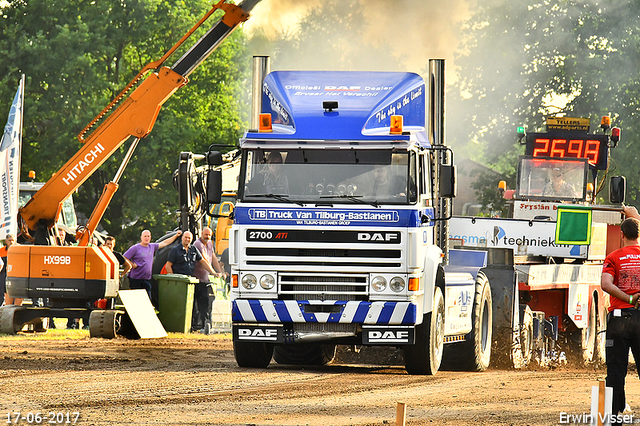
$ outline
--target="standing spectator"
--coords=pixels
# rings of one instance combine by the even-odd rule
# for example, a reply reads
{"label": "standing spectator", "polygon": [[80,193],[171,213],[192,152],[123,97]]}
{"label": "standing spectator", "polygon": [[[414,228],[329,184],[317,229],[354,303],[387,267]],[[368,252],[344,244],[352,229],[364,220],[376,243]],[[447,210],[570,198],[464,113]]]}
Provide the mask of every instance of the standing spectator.
{"label": "standing spectator", "polygon": [[190,231],[186,231],[182,237],[181,244],[172,248],[168,255],[166,267],[167,273],[174,274],[193,275],[193,271],[196,263],[200,263],[210,274],[218,276],[218,273],[213,269],[209,263],[191,243],[193,236]]}
{"label": "standing spectator", "polygon": [[230,289],[229,288],[229,283],[231,275],[231,266],[229,262],[229,251],[228,247],[226,248],[225,248],[221,254],[219,262],[223,266],[226,276],[226,281],[227,287],[226,292],[228,293]]}
{"label": "standing spectator", "polygon": [[640,359],[640,310],[636,309],[640,303],[640,244],[638,240],[640,233],[640,220],[629,216],[620,224],[623,247],[614,251],[607,256],[603,265],[601,284],[602,290],[610,294],[610,304],[607,319],[606,342],[606,359],[607,369],[606,386],[613,388],[612,414],[616,416],[624,411],[626,405],[625,390],[625,380],[627,371],[630,348],[635,359]]}
{"label": "standing spectator", "polygon": [[177,237],[181,235],[182,231],[178,230],[175,235],[166,239],[159,243],[151,243],[151,232],[145,229],[141,234],[141,242],[131,247],[124,253],[124,257],[131,262],[131,270],[129,275],[130,289],[146,289],[150,300],[152,300],[151,289],[152,267],[154,254],[159,249],[167,246],[175,241]]}
{"label": "standing spectator", "polygon": [[[6,293],[6,278],[7,268],[3,267],[0,271],[0,286],[1,294],[3,298],[6,305],[22,305],[22,299],[9,297]],[[2,260],[3,265],[7,265],[7,255],[9,247],[14,244],[15,240],[14,236],[11,234],[6,234],[4,242],[4,246],[0,250],[0,260]]]}
{"label": "standing spectator", "polygon": [[[195,286],[193,313],[192,330],[196,331],[204,328],[206,324],[211,322],[211,312],[212,306],[209,299],[208,286],[210,285],[209,274],[202,263],[197,262],[193,270],[193,274],[199,281]],[[193,245],[200,253],[203,258],[217,271],[224,271],[215,255],[214,246],[212,239],[213,232],[209,227],[205,227],[202,231],[201,237],[196,240]]]}
{"label": "standing spectator", "polygon": [[103,246],[111,251],[114,255],[118,261],[120,266],[120,276],[121,278],[129,272],[131,268],[131,262],[127,259],[119,252],[115,251],[115,245],[116,241],[113,236],[106,236]]}
{"label": "standing spectator", "polygon": [[[191,243],[193,237],[191,232],[187,231],[182,236],[181,244],[174,247],[169,253],[166,264],[166,269],[168,274],[174,274],[193,275],[196,264],[200,264],[204,269],[206,271],[218,277],[218,274],[207,260],[203,258],[198,249],[194,246]],[[204,307],[204,312],[206,312],[206,307]],[[208,295],[206,295],[207,299],[208,302]]]}

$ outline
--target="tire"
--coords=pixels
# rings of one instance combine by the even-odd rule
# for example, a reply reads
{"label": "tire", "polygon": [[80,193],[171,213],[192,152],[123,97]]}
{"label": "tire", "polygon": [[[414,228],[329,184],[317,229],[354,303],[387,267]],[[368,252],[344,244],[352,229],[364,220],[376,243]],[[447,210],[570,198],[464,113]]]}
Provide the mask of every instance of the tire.
{"label": "tire", "polygon": [[97,338],[95,337],[110,339],[115,338],[120,330],[120,320],[121,312],[113,310],[95,310],[91,312],[89,319],[89,329],[91,338]]}
{"label": "tire", "polygon": [[0,333],[13,335],[17,333],[23,329],[23,324],[19,324],[15,317],[16,312],[22,310],[27,309],[20,306],[8,305],[0,307]]}
{"label": "tire", "polygon": [[595,361],[597,357],[596,338],[598,331],[597,309],[594,303],[595,299],[592,299],[589,310],[589,317],[587,327],[575,330],[569,337],[569,348],[572,359],[579,364],[589,364]]}
{"label": "tire", "polygon": [[483,273],[479,273],[476,279],[475,290],[472,312],[472,329],[464,342],[448,345],[445,349],[443,360],[443,368],[456,370],[475,371],[485,371],[489,366],[491,358],[492,334],[492,301],[490,284],[487,278]]}
{"label": "tire", "polygon": [[238,342],[234,341],[233,344],[234,357],[239,367],[248,368],[265,368],[270,364],[272,356],[273,356],[274,348],[272,344],[262,343]]}
{"label": "tire", "polygon": [[435,375],[440,366],[442,359],[444,340],[444,324],[445,312],[443,296],[440,288],[436,287],[433,299],[433,308],[432,312],[425,314],[423,323],[417,326],[415,332],[415,344],[402,347],[405,361],[405,367],[408,373],[414,375]]}
{"label": "tire", "polygon": [[[596,311],[597,326],[596,343],[596,348],[594,358],[594,362],[600,365],[604,365],[606,360],[605,357],[606,330],[606,319],[602,317],[599,307]],[[596,304],[594,302],[594,307]]]}
{"label": "tire", "polygon": [[530,363],[533,355],[533,313],[528,305],[521,305],[520,330],[519,329],[523,365],[525,366]]}
{"label": "tire", "polygon": [[331,362],[335,358],[336,350],[336,345],[326,344],[294,344],[296,345],[276,346],[274,349],[273,359],[279,364],[306,365],[325,365]]}

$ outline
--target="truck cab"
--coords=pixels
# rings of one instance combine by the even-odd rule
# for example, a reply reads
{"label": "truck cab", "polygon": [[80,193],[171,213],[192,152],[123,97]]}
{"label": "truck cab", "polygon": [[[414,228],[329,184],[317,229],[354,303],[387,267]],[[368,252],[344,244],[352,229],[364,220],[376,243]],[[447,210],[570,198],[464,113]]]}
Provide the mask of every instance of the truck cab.
{"label": "truck cab", "polygon": [[[445,272],[442,264],[446,248],[440,247],[435,223],[446,221],[450,212],[439,208],[440,202],[453,194],[453,168],[441,154],[448,149],[432,144],[425,131],[426,87],[420,75],[410,73],[275,71],[263,80],[260,128],[248,131],[240,141],[242,162],[238,182],[238,196],[229,243],[230,263],[232,267],[232,323],[235,359],[242,367],[264,367],[272,361],[289,364],[322,364],[332,360],[336,345],[389,345],[403,348],[407,370],[413,374],[435,374],[441,363],[444,343],[465,342],[483,352],[479,357],[460,355],[466,361],[479,358],[488,364],[491,338],[486,333],[481,340],[479,329],[490,332],[491,315],[488,284],[478,272],[480,266]],[[475,298],[478,287],[482,296]]]}

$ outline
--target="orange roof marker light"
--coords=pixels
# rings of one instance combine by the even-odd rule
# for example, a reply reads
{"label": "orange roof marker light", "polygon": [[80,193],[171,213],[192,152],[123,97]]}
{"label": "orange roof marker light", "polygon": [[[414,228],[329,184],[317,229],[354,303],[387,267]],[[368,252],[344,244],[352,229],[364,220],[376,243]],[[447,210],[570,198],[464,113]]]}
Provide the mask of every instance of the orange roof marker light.
{"label": "orange roof marker light", "polygon": [[390,118],[390,134],[399,135],[403,134],[403,116],[401,115],[391,115]]}
{"label": "orange roof marker light", "polygon": [[272,121],[271,114],[269,113],[262,113],[260,114],[259,115],[259,132],[264,133],[273,131],[272,126]]}

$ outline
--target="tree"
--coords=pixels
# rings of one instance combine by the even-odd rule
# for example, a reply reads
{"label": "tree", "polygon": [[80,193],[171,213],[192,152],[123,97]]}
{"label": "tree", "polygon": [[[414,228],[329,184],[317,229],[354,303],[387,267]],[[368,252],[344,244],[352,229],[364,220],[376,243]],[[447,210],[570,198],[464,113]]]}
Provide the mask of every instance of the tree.
{"label": "tree", "polygon": [[[22,168],[24,180],[29,170],[33,168],[44,181],[74,155],[80,147],[76,136],[123,88],[144,65],[161,57],[210,7],[210,1],[198,0],[189,2],[160,0],[103,0],[98,2],[79,0],[14,0],[1,10],[0,52],[4,59],[0,65],[0,100],[0,117],[6,116],[20,73],[27,75]],[[245,126],[248,97],[246,86],[248,66],[244,34],[238,29],[190,77],[190,83],[175,94],[163,107],[151,134],[141,142],[121,181],[119,188],[101,223],[108,233],[117,237],[123,246],[136,241],[142,229],[149,228],[157,237],[176,226],[177,195],[172,184],[172,175],[181,151],[205,152],[212,142],[234,145]],[[78,210],[88,216],[97,202],[105,184],[113,178],[127,148],[127,143],[79,188],[76,200]],[[185,44],[189,47],[206,31],[202,28]],[[182,48],[166,62],[170,66],[187,48]],[[213,16],[208,22],[213,23],[218,19]]]}
{"label": "tree", "polygon": [[[521,1],[480,2],[467,27],[466,43],[455,63],[459,66],[459,80],[449,104],[449,136],[458,151],[462,148],[490,164],[496,164],[499,172],[506,173],[497,160],[506,153],[523,153],[522,148],[515,143],[515,127],[526,124],[529,131],[541,130],[546,115],[562,111],[570,116],[591,117],[592,131],[597,130],[601,115],[613,113],[614,124],[625,129],[623,142],[620,147],[612,151],[608,174],[623,174],[635,178],[640,139],[637,135],[640,82],[632,70],[636,70],[639,59],[638,49],[640,41],[637,19],[640,14],[640,3],[618,0],[602,3],[561,0],[547,0],[534,3]],[[640,200],[640,185],[636,178],[629,180],[629,199]],[[555,108],[549,102],[561,95],[569,100],[565,107]],[[604,180],[607,174],[600,172],[599,179]]]}

